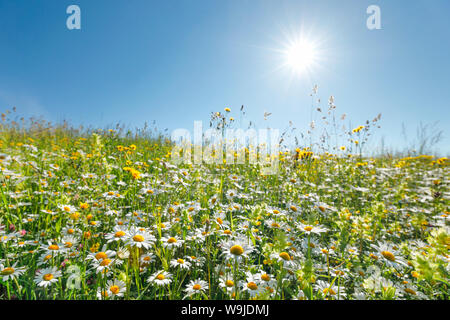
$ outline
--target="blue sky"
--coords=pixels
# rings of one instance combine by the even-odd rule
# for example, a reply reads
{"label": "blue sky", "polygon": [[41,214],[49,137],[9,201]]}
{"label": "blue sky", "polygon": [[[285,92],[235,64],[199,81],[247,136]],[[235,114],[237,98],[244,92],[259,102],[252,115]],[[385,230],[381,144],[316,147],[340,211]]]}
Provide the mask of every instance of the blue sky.
{"label": "blue sky", "polygon": [[[402,147],[401,124],[405,124],[410,134],[415,134],[417,124],[438,122],[446,137],[437,148],[444,154],[450,153],[450,19],[450,2],[446,0],[385,1],[377,0],[306,1],[226,0],[111,1],[97,0],[39,0],[0,0],[0,111],[16,106],[22,115],[42,116],[55,123],[67,119],[72,123],[104,127],[119,122],[133,128],[155,120],[160,129],[192,128],[194,120],[208,121],[210,112],[229,107],[236,112],[242,104],[247,109],[247,118],[261,125],[284,129],[290,120],[300,129],[305,129],[310,119],[311,99],[309,95],[314,84],[319,85],[319,95],[325,103],[330,95],[334,96],[338,114],[345,113],[355,126],[382,113],[381,129],[377,132],[377,139],[384,135],[387,146]],[[320,61],[307,75],[293,77],[288,70],[280,69],[280,51],[294,33],[306,34],[310,40],[319,43]],[[71,3],[81,7],[81,30],[68,30],[66,26],[66,9]],[[382,30],[367,30],[367,7],[373,3],[381,8]],[[263,111],[273,112],[267,123],[263,122]]]}

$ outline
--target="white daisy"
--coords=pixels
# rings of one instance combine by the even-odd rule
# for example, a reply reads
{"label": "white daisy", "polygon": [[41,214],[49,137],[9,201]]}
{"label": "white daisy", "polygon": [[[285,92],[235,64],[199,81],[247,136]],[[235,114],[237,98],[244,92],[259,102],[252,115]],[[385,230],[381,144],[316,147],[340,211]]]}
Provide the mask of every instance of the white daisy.
{"label": "white daisy", "polygon": [[58,278],[61,277],[61,272],[55,267],[51,267],[53,268],[48,268],[42,269],[37,271],[34,281],[38,286],[41,286],[46,287],[56,282],[58,282]]}
{"label": "white daisy", "polygon": [[158,286],[163,286],[168,285],[172,282],[171,277],[173,276],[169,273],[163,270],[153,273],[147,280],[150,283],[155,284]]}
{"label": "white daisy", "polygon": [[186,295],[183,299],[187,298],[185,297],[190,297],[196,294],[201,294],[205,292],[208,288],[208,284],[206,281],[199,279],[195,280],[191,280],[187,285],[185,289]]}

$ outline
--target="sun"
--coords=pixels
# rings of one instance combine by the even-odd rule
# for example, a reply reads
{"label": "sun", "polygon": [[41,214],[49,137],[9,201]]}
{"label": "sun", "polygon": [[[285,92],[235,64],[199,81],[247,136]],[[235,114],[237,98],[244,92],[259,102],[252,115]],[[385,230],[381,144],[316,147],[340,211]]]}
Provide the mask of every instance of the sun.
{"label": "sun", "polygon": [[289,85],[302,83],[310,85],[316,82],[316,78],[320,77],[324,71],[328,71],[327,65],[330,63],[330,54],[335,52],[329,46],[330,42],[329,35],[324,33],[320,30],[298,25],[289,25],[281,28],[280,32],[274,35],[275,45],[268,49],[273,53],[274,66],[273,73],[277,73],[288,81]]}
{"label": "sun", "polygon": [[317,54],[317,50],[314,42],[310,41],[306,39],[298,39],[289,43],[284,51],[285,66],[289,68],[293,72],[297,74],[302,74],[310,70],[316,64],[318,55]]}

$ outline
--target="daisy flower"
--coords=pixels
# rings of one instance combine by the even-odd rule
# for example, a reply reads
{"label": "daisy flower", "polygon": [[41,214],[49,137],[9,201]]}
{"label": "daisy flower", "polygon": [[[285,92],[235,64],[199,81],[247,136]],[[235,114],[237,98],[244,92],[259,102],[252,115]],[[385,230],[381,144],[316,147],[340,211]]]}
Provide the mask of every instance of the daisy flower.
{"label": "daisy flower", "polygon": [[236,259],[238,261],[249,257],[249,254],[254,250],[253,246],[249,245],[247,239],[242,239],[238,238],[236,239],[232,239],[228,241],[221,244],[222,249],[223,251],[222,255],[224,255],[226,260],[232,259]]}
{"label": "daisy flower", "polygon": [[326,298],[330,298],[337,299],[345,297],[345,293],[343,289],[345,289],[343,287],[339,287],[333,284],[333,285],[330,284],[322,280],[318,280],[316,284],[316,289]]}
{"label": "daisy flower", "polygon": [[188,283],[185,289],[186,295],[183,299],[187,298],[185,297],[190,297],[196,294],[201,294],[205,292],[208,288],[208,284],[206,281],[199,279],[198,279],[194,281],[192,280]]}
{"label": "daisy flower", "polygon": [[88,259],[92,259],[92,265],[94,269],[96,269],[96,273],[108,272],[110,268],[116,264],[121,264],[122,262],[121,260],[113,259],[113,257],[116,253],[114,251],[108,250],[106,252],[102,251],[97,253],[89,254],[87,258]]}
{"label": "daisy flower", "polygon": [[275,220],[271,219],[266,219],[265,222],[266,226],[273,229],[284,229],[284,224]]}
{"label": "daisy flower", "polygon": [[372,245],[373,248],[376,249],[377,253],[378,260],[382,261],[387,265],[396,268],[396,269],[407,266],[407,262],[401,257],[399,252],[395,249],[394,249],[392,245],[385,243],[383,243],[379,245]]}
{"label": "daisy flower", "polygon": [[66,250],[64,244],[58,243],[54,243],[50,241],[48,241],[47,245],[45,245],[41,246],[41,250],[42,248],[46,253],[47,254],[56,255],[64,253]]}
{"label": "daisy flower", "polygon": [[15,264],[9,267],[7,267],[2,264],[0,264],[0,277],[2,277],[2,280],[5,281],[11,280],[18,277],[24,273],[26,269],[26,267],[16,267],[17,262]]}
{"label": "daisy flower", "polygon": [[226,196],[228,200],[232,200],[234,197],[238,196],[238,192],[237,194],[236,190],[231,189],[226,192]]}
{"label": "daisy flower", "polygon": [[48,263],[51,262],[52,257],[53,257],[51,253],[44,253],[39,259],[37,265],[40,266]]}
{"label": "daisy flower", "polygon": [[51,267],[53,268],[47,268],[39,270],[37,272],[35,277],[34,282],[39,286],[47,287],[56,282],[58,282],[58,278],[62,275],[60,271],[55,267]]}
{"label": "daisy flower", "polygon": [[103,246],[102,251],[97,252],[93,253],[89,253],[87,257],[86,256],[86,260],[96,260],[98,261],[106,259],[112,259],[116,254],[117,253],[112,250],[105,250],[107,246]]}
{"label": "daisy flower", "polygon": [[169,273],[163,270],[153,273],[147,280],[148,282],[154,284],[158,286],[164,286],[168,285],[172,282],[171,277],[173,276]]}
{"label": "daisy flower", "polygon": [[411,299],[417,299],[421,300],[424,299],[428,299],[428,297],[424,294],[422,292],[418,291],[417,287],[409,283],[403,283],[400,288],[403,292],[403,295]]}
{"label": "daisy flower", "polygon": [[105,236],[105,239],[107,240],[107,244],[108,243],[116,241],[126,240],[128,236],[127,228],[123,226],[117,225],[116,225],[111,233],[107,233]]}
{"label": "daisy flower", "polygon": [[334,211],[336,210],[332,207],[322,202],[319,202],[315,204],[314,207],[318,213],[322,215],[326,215],[329,211]]}
{"label": "daisy flower", "polygon": [[107,199],[107,200],[112,199],[116,197],[117,191],[110,191],[103,193],[102,196]]}
{"label": "daisy flower", "polygon": [[305,233],[308,235],[312,233],[317,234],[319,234],[328,230],[318,225],[308,225],[300,223],[296,225],[300,231]]}
{"label": "daisy flower", "polygon": [[186,259],[189,260],[192,265],[192,266],[201,267],[202,267],[206,260],[206,258],[204,257],[191,256],[187,256]]}
{"label": "daisy flower", "polygon": [[194,202],[188,202],[185,207],[186,211],[191,215],[195,215],[197,213],[202,209],[200,203]]}
{"label": "daisy flower", "polygon": [[218,201],[219,197],[216,193],[216,195],[213,195],[208,201],[210,207],[213,207],[218,204]]}
{"label": "daisy flower", "polygon": [[109,280],[106,284],[106,289],[108,293],[108,296],[115,298],[116,297],[121,297],[123,296],[125,291],[126,291],[126,285],[123,281],[115,280]]}
{"label": "daisy flower", "polygon": [[293,260],[294,257],[287,252],[286,251],[278,252],[274,251],[270,256],[270,257],[272,260],[276,260],[277,262],[282,263],[284,268],[292,268],[296,266],[296,264]]}
{"label": "daisy flower", "polygon": [[302,212],[301,207],[298,205],[294,203],[289,203],[287,206],[289,212],[295,216],[299,216]]}
{"label": "daisy flower", "polygon": [[62,205],[58,205],[59,209],[64,212],[67,213],[73,213],[77,211],[76,207],[75,207],[71,205],[68,205],[64,204]]}
{"label": "daisy flower", "polygon": [[176,248],[181,247],[184,241],[176,238],[177,237],[161,237],[162,246],[165,248],[172,249],[172,248]]}
{"label": "daisy flower", "polygon": [[259,283],[266,289],[273,288],[271,289],[275,289],[277,284],[276,278],[267,273],[263,271],[260,271],[254,275],[254,279]]}
{"label": "daisy flower", "polygon": [[70,226],[66,226],[64,227],[63,227],[62,231],[61,231],[63,235],[70,236],[72,236],[80,233],[81,232],[80,229]]}
{"label": "daisy flower", "polygon": [[232,294],[234,292],[235,286],[234,280],[232,276],[230,275],[224,275],[219,278],[219,287],[223,289],[225,289],[228,294]]}
{"label": "daisy flower", "polygon": [[144,187],[145,188],[141,188],[139,192],[144,195],[148,195],[149,196],[158,194],[158,191],[157,190],[152,188],[148,188]]}
{"label": "daisy flower", "polygon": [[74,248],[75,248],[79,241],[78,239],[73,236],[65,236],[62,240],[62,241],[64,244],[64,248],[66,248],[68,250]]}
{"label": "daisy flower", "polygon": [[254,276],[254,275],[247,271],[246,276],[246,281],[241,281],[241,283],[242,291],[247,292],[249,293],[251,298],[252,298],[260,294],[264,289],[264,287],[258,283],[258,281]]}
{"label": "daisy flower", "polygon": [[177,268],[177,267],[183,270],[189,270],[191,266],[191,263],[181,258],[177,259],[172,259],[170,263],[170,264],[172,267]]}
{"label": "daisy flower", "polygon": [[150,248],[155,240],[155,237],[149,233],[146,229],[133,227],[129,232],[128,237],[126,244],[131,246],[135,246],[139,248],[143,248],[147,249]]}
{"label": "daisy flower", "polygon": [[279,208],[275,207],[270,207],[268,208],[267,209],[267,213],[271,215],[280,216],[285,214],[285,212]]}

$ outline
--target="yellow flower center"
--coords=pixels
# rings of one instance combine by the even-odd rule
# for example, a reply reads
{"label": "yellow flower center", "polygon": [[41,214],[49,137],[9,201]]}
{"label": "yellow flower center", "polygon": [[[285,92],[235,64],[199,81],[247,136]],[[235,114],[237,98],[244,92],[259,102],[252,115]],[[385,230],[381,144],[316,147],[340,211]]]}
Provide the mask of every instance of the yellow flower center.
{"label": "yellow flower center", "polygon": [[118,294],[120,291],[120,290],[119,286],[115,285],[114,285],[110,287],[110,291],[114,294]]}
{"label": "yellow flower center", "polygon": [[380,253],[384,256],[383,257],[390,261],[395,262],[396,259],[395,258],[394,254],[388,251],[383,251]]}
{"label": "yellow flower center", "polygon": [[134,241],[137,242],[142,242],[144,241],[144,237],[141,235],[135,235],[133,238]]}
{"label": "yellow flower center", "polygon": [[159,280],[164,280],[165,278],[166,277],[162,274],[159,274],[156,278]]}
{"label": "yellow flower center", "polygon": [[268,274],[262,274],[261,277],[262,280],[266,281],[270,281],[271,278],[270,277]]}
{"label": "yellow flower center", "polygon": [[226,286],[229,287],[233,287],[234,286],[234,282],[231,280],[227,280],[225,283]]}
{"label": "yellow flower center", "polygon": [[409,288],[405,288],[404,291],[410,294],[415,295],[417,294],[416,291],[413,290]]}
{"label": "yellow flower center", "polygon": [[290,206],[290,209],[295,212],[299,211],[298,210],[295,206]]}
{"label": "yellow flower center", "polygon": [[96,259],[98,260],[103,259],[107,259],[107,254],[104,252],[98,252],[95,256]]}
{"label": "yellow flower center", "polygon": [[66,242],[65,245],[66,248],[71,248],[73,244],[70,242]]}
{"label": "yellow flower center", "polygon": [[279,258],[280,256],[283,260],[287,261],[290,261],[291,259],[290,255],[286,252],[283,252],[279,254]]}
{"label": "yellow flower center", "polygon": [[114,234],[116,235],[114,236],[119,238],[124,236],[125,234],[125,232],[123,231],[118,231]]}
{"label": "yellow flower center", "polygon": [[328,294],[332,295],[336,295],[336,292],[331,288],[325,288],[324,290],[323,288],[323,292],[326,296]]}
{"label": "yellow flower center", "polygon": [[46,274],[43,276],[43,280],[48,281],[52,280],[54,278],[53,274]]}
{"label": "yellow flower center", "polygon": [[173,243],[177,242],[176,238],[172,237],[168,239],[167,242],[169,243]]}
{"label": "yellow flower center", "polygon": [[252,290],[257,290],[258,288],[259,287],[255,284],[257,283],[251,282],[250,281],[247,285],[248,288]]}
{"label": "yellow flower center", "polygon": [[59,248],[59,246],[57,245],[51,245],[47,248],[50,250],[58,250]]}
{"label": "yellow flower center", "polygon": [[180,264],[184,264],[184,260],[180,258],[181,259],[179,259],[176,261]]}
{"label": "yellow flower center", "polygon": [[73,234],[74,233],[74,229],[68,229],[67,232],[69,234]]}
{"label": "yellow flower center", "polygon": [[108,266],[111,262],[111,260],[109,259],[105,259],[99,264],[102,266]]}
{"label": "yellow flower center", "polygon": [[15,272],[14,268],[10,267],[8,267],[4,269],[0,272],[0,275],[9,275],[14,273]]}
{"label": "yellow flower center", "polygon": [[192,288],[195,290],[200,290],[201,289],[201,285],[199,284],[195,284]]}
{"label": "yellow flower center", "polygon": [[307,226],[303,228],[305,229],[304,230],[308,232],[309,232],[314,228],[311,226]]}
{"label": "yellow flower center", "polygon": [[230,248],[230,253],[234,255],[238,256],[243,254],[244,250],[240,245],[235,245]]}

